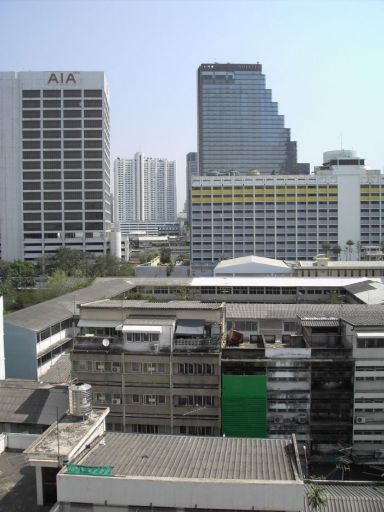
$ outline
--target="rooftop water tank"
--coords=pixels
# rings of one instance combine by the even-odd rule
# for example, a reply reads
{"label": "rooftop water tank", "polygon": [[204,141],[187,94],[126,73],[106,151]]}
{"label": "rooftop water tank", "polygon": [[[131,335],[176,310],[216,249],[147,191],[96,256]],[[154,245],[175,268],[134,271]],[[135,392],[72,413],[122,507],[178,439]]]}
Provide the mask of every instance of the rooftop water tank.
{"label": "rooftop water tank", "polygon": [[80,382],[70,384],[69,389],[69,411],[73,416],[82,417],[89,415],[92,409],[92,389],[91,385]]}

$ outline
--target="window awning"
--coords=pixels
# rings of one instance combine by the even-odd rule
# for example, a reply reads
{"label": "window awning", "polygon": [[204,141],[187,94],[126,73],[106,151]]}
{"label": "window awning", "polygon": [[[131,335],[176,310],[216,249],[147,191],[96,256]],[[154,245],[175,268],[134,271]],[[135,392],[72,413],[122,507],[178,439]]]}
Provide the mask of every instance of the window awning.
{"label": "window awning", "polygon": [[182,337],[185,336],[204,336],[204,327],[205,323],[204,320],[197,320],[187,319],[185,320],[179,320],[177,323],[176,332],[176,336]]}
{"label": "window awning", "polygon": [[125,325],[121,324],[116,327],[116,330],[124,332],[143,333],[160,333],[162,332],[162,328],[161,326],[141,325]]}
{"label": "window awning", "polygon": [[104,328],[102,327],[108,328],[113,327],[111,328],[115,328],[121,323],[117,320],[108,320],[80,319],[78,322],[77,326],[80,327],[87,327]]}
{"label": "window awning", "polygon": [[367,332],[358,331],[357,330],[356,335],[358,338],[384,338],[384,331],[378,332]]}

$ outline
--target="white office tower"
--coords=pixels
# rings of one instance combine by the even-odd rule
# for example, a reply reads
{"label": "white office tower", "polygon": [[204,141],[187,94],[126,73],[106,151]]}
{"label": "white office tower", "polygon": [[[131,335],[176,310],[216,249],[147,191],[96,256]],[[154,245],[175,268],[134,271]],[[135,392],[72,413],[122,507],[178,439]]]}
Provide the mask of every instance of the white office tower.
{"label": "white office tower", "polygon": [[1,258],[9,261],[17,259],[34,260],[40,256],[49,255],[64,246],[100,255],[105,253],[111,218],[110,181],[109,102],[106,80],[103,72],[0,72],[0,212]]}
{"label": "white office tower", "polygon": [[119,158],[115,160],[114,168],[115,174],[115,217],[120,223],[129,222],[150,222],[175,221],[177,216],[176,197],[176,162],[165,159],[147,157],[142,153],[136,153],[133,159],[125,159]]}

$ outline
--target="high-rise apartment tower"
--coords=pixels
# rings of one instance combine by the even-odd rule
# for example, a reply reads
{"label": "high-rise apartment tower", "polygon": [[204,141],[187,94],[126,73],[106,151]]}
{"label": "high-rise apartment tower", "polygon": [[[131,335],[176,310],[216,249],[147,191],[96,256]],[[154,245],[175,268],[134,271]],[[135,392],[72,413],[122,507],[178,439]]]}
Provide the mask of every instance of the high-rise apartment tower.
{"label": "high-rise apartment tower", "polygon": [[284,116],[278,114],[278,104],[272,101],[271,90],[266,88],[265,79],[261,64],[216,64],[202,64],[198,69],[198,137],[199,171],[200,175],[210,175],[230,173],[237,174],[246,174],[253,171],[262,174],[305,174],[309,172],[309,164],[298,164],[296,142],[290,140],[290,129],[284,127]]}
{"label": "high-rise apartment tower", "polygon": [[137,221],[143,222],[152,221],[175,221],[177,216],[176,199],[176,162],[165,159],[147,157],[142,153],[136,153],[133,159],[125,159],[119,158],[115,160],[114,168],[115,174],[115,217],[118,222]]}
{"label": "high-rise apartment tower", "polygon": [[109,117],[108,90],[104,72],[50,72],[0,72],[0,212],[1,258],[7,260],[23,259],[32,260],[53,253],[62,246],[78,249],[101,255],[106,252],[106,238],[110,228],[110,192]]}

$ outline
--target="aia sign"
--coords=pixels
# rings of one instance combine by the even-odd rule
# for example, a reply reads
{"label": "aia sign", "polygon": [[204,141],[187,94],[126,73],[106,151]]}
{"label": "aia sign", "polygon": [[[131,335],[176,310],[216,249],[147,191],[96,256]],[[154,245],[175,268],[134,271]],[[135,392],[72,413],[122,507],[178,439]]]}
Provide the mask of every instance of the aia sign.
{"label": "aia sign", "polygon": [[77,84],[76,80],[73,73],[63,74],[65,73],[51,73],[49,78],[48,80],[48,84],[54,83],[57,84]]}

